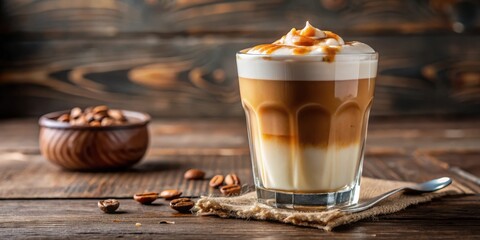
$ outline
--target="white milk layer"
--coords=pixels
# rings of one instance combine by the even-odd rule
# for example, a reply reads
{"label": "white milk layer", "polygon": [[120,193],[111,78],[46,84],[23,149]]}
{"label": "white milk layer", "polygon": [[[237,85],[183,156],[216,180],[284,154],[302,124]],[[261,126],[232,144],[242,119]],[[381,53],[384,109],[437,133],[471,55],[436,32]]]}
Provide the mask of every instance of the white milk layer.
{"label": "white milk layer", "polygon": [[270,56],[247,54],[237,54],[237,67],[239,77],[263,80],[274,80],[311,81],[334,81],[373,78],[376,77],[377,69],[377,60],[375,54],[346,55],[337,55],[334,62],[324,62],[320,60],[322,56]]}
{"label": "white milk layer", "polygon": [[357,170],[360,161],[361,147],[359,144],[352,144],[344,147],[330,146],[326,148],[312,147],[300,147],[296,148],[283,142],[268,139],[257,139],[256,143],[261,146],[255,146],[257,158],[256,157],[259,174],[265,188],[287,191],[298,192],[307,192],[314,193],[335,191],[350,185],[355,182]]}

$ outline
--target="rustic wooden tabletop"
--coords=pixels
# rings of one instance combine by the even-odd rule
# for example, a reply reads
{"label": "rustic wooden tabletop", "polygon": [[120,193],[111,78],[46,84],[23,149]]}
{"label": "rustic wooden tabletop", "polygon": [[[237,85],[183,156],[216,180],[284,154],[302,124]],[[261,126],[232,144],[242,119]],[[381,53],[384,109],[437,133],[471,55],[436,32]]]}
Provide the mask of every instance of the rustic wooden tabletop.
{"label": "rustic wooden tabletop", "polygon": [[[423,239],[450,238],[478,239],[480,235],[480,185],[476,176],[480,176],[480,118],[448,119],[373,119],[370,125],[364,170],[364,176],[397,180],[421,181],[440,176],[449,176],[476,194],[445,197],[428,203],[410,207],[398,213],[376,217],[338,228],[332,232],[268,222],[225,219],[209,216],[200,217],[189,214],[179,214],[170,209],[167,201],[157,200],[152,206],[140,205],[133,201],[132,196],[135,192],[158,191],[169,188],[181,189],[187,197],[218,193],[208,187],[208,181],[187,181],[183,179],[184,170],[195,167],[205,170],[208,178],[216,174],[237,173],[244,183],[252,184],[252,180],[245,127],[242,119],[226,119],[191,120],[185,119],[157,120],[151,124],[151,145],[146,157],[142,162],[129,170],[118,172],[72,172],[64,171],[48,163],[40,154],[38,146],[38,128],[35,119],[0,120],[0,238],[61,238],[90,239],[123,237],[128,238],[185,239],[238,238],[285,238],[316,239],[325,237],[342,239],[361,238],[416,238]],[[97,207],[97,200],[107,198],[119,199],[121,204],[119,214],[103,214]],[[172,221],[176,224],[160,224],[162,220]]]}

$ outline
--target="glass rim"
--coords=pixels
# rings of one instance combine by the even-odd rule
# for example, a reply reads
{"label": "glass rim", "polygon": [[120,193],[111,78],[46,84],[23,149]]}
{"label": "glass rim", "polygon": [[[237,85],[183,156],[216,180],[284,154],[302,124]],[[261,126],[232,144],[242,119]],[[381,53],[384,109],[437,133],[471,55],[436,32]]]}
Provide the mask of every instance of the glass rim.
{"label": "glass rim", "polygon": [[[286,61],[284,60],[291,61],[306,60],[313,61],[324,61],[322,57],[328,56],[332,56],[327,53],[307,55],[295,55],[279,54],[277,55],[269,54],[247,53],[242,50],[236,53],[236,57],[245,57],[242,59],[261,59],[273,61]],[[334,55],[335,60],[333,62],[338,60],[343,62],[344,61],[348,61],[353,60],[351,61],[366,60],[378,60],[379,55],[377,51],[369,53],[338,53]]]}
{"label": "glass rim", "polygon": [[[326,53],[319,54],[305,55],[298,55],[278,54],[267,54],[251,53],[241,52],[245,50],[245,49],[239,51],[238,52],[237,50],[236,55],[254,56],[262,57],[283,58],[287,57],[292,58],[298,58],[311,57],[326,56],[330,54]],[[370,56],[375,55],[379,56],[377,51],[369,53],[336,53],[335,56],[343,56],[341,55],[348,56]]]}

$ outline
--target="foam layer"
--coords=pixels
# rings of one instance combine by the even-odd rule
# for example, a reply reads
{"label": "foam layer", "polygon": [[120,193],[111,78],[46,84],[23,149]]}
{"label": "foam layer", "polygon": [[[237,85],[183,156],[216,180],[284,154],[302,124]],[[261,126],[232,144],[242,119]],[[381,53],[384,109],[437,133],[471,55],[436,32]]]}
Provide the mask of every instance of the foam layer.
{"label": "foam layer", "polygon": [[376,78],[377,68],[377,59],[367,60],[372,56],[337,56],[336,62],[326,62],[320,61],[316,58],[308,57],[294,57],[293,59],[287,60],[283,57],[267,59],[258,55],[250,55],[244,54],[242,55],[237,55],[237,67],[239,77],[263,80],[278,80],[309,81],[333,81],[372,78]]}

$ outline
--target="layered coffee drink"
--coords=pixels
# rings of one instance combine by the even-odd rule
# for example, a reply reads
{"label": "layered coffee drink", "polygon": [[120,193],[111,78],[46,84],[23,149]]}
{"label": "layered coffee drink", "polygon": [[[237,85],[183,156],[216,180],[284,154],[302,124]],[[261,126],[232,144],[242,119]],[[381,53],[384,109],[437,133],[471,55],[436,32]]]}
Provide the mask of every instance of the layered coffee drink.
{"label": "layered coffee drink", "polygon": [[237,62],[241,96],[246,115],[255,181],[259,200],[280,207],[315,206],[331,206],[354,203],[358,200],[359,188],[366,132],[370,109],[372,104],[377,66],[377,55],[373,49],[367,45],[359,42],[344,42],[342,38],[332,32],[322,31],[308,24],[301,30],[292,29],[288,34],[271,44],[263,44],[240,51],[237,55]]}

